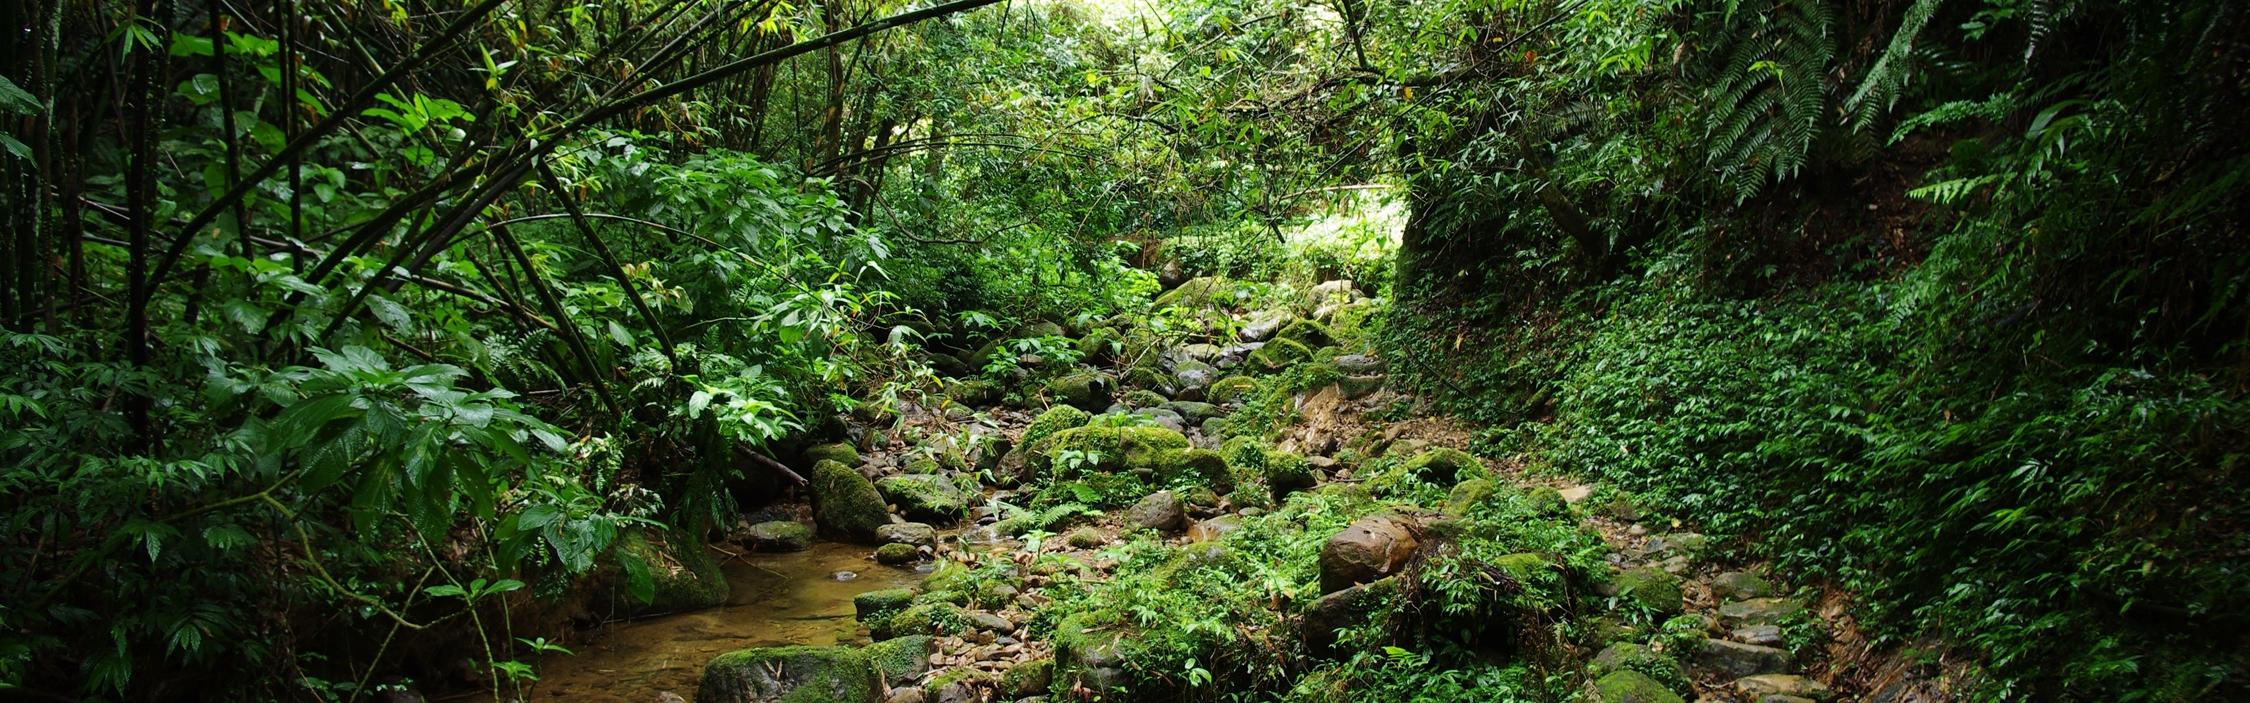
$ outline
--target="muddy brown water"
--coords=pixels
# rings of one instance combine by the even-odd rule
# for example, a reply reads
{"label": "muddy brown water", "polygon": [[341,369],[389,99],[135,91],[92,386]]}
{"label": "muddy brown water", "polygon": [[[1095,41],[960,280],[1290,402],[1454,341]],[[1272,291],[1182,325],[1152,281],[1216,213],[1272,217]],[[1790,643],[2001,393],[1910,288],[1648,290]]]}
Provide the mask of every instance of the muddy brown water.
{"label": "muddy brown water", "polygon": [[[880,565],[870,560],[867,546],[819,542],[804,552],[750,555],[725,561],[722,569],[732,588],[727,605],[716,608],[666,615],[613,624],[574,648],[574,654],[542,656],[533,662],[540,679],[527,697],[533,701],[582,701],[596,703],[651,703],[665,690],[692,700],[705,662],[718,654],[748,647],[799,645],[866,644],[868,632],[855,621],[852,599],[862,592],[913,585],[923,577],[913,570]],[[857,572],[857,578],[841,582],[832,576],[837,571]]]}

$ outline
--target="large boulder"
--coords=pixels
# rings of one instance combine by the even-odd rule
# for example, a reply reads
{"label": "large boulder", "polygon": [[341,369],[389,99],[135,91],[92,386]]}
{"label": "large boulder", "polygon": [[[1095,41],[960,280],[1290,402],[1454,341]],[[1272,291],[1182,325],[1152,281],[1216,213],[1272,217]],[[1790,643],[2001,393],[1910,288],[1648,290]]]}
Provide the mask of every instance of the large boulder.
{"label": "large boulder", "polygon": [[1616,642],[1601,651],[1589,665],[1589,672],[1596,677],[1619,671],[1633,671],[1647,675],[1674,691],[1689,691],[1689,680],[1683,667],[1675,659],[1640,644],[1629,642]]}
{"label": "large boulder", "polygon": [[1245,362],[1251,367],[1263,371],[1277,371],[1314,358],[1312,348],[1298,341],[1284,338],[1271,341],[1250,353]]}
{"label": "large boulder", "polygon": [[952,523],[966,516],[970,508],[970,499],[954,484],[942,476],[934,474],[906,474],[886,477],[874,483],[878,491],[892,503],[898,506],[903,514],[910,519],[938,524]]}
{"label": "large boulder", "polygon": [[908,522],[884,525],[876,530],[876,536],[879,542],[887,544],[893,543],[910,545],[916,547],[935,546],[937,539],[937,533],[934,527],[928,524],[916,522]]}
{"label": "large boulder", "polygon": [[1187,518],[1180,498],[1171,490],[1162,490],[1146,496],[1127,511],[1127,523],[1137,528],[1151,529],[1168,533],[1184,529],[1187,525]]}
{"label": "large boulder", "polygon": [[1320,551],[1318,561],[1322,593],[1331,593],[1357,584],[1370,583],[1398,572],[1414,555],[1420,545],[1414,527],[1401,518],[1385,515],[1362,517],[1330,538]]}
{"label": "large boulder", "polygon": [[1199,361],[1188,360],[1180,362],[1173,367],[1173,387],[1176,395],[1203,395],[1214,381],[1218,378],[1219,371],[1211,365]]}
{"label": "large boulder", "polygon": [[1395,612],[1394,599],[1400,590],[1398,577],[1386,577],[1326,594],[1308,605],[1299,622],[1299,633],[1315,655],[1326,656],[1337,654],[1338,630],[1359,625],[1380,613]]}
{"label": "large boulder", "polygon": [[707,663],[694,700],[698,703],[874,703],[880,699],[879,673],[863,652],[848,647],[789,646],[746,649],[719,655]]}
{"label": "large boulder", "polygon": [[827,443],[813,446],[805,450],[804,454],[807,461],[816,464],[820,461],[833,461],[849,467],[856,467],[860,460],[858,450],[851,445],[844,443]]}
{"label": "large boulder", "polygon": [[1049,382],[1046,388],[1049,397],[1063,404],[1090,412],[1098,411],[1108,405],[1116,384],[1110,377],[1095,371],[1085,370],[1064,375]]}
{"label": "large boulder", "polygon": [[1093,417],[1088,412],[1070,406],[1056,406],[1043,412],[1027,425],[1017,439],[1015,446],[1018,450],[1037,447],[1042,441],[1061,431],[1083,426]]}
{"label": "large boulder", "polygon": [[1153,310],[1174,307],[1224,307],[1232,304],[1237,296],[1237,284],[1223,277],[1198,277],[1187,280],[1177,287],[1158,296],[1153,302]]}
{"label": "large boulder", "polygon": [[866,543],[876,541],[875,529],[889,523],[889,516],[882,496],[871,481],[855,470],[835,461],[821,460],[814,465],[810,483],[815,521],[821,531],[837,538]]}
{"label": "large boulder", "polygon": [[1731,626],[1746,625],[1785,625],[1791,621],[1803,618],[1808,612],[1803,603],[1787,598],[1766,597],[1723,603],[1718,610],[1723,622]]}
{"label": "large boulder", "polygon": [[1617,574],[1613,582],[1620,595],[1628,601],[1656,613],[1669,615],[1679,613],[1683,607],[1683,596],[1680,578],[1659,568],[1643,566],[1625,570]]}
{"label": "large boulder", "polygon": [[718,563],[701,544],[690,538],[658,532],[644,534],[635,530],[619,539],[617,547],[625,559],[637,559],[645,566],[651,588],[649,600],[644,603],[635,598],[628,600],[623,609],[633,614],[672,612],[716,607],[725,603],[731,591]]}
{"label": "large boulder", "polygon": [[1268,340],[1285,327],[1299,319],[1295,313],[1287,310],[1270,310],[1254,314],[1240,329],[1238,335],[1245,342],[1259,342]]}
{"label": "large boulder", "polygon": [[811,528],[796,522],[783,520],[758,523],[750,526],[744,536],[744,541],[752,550],[770,552],[786,552],[801,551],[810,547],[813,536]]}
{"label": "large boulder", "polygon": [[1333,344],[1333,336],[1327,327],[1318,322],[1310,320],[1299,320],[1288,325],[1275,333],[1274,341],[1284,340],[1293,341],[1303,345],[1309,349],[1315,349]]}
{"label": "large boulder", "polygon": [[1826,700],[1834,696],[1833,690],[1825,684],[1803,676],[1783,674],[1763,674],[1743,677],[1734,681],[1734,689],[1745,697],[1754,700],[1767,701],[1777,697],[1816,700]]}
{"label": "large boulder", "polygon": [[929,658],[936,650],[934,638],[926,635],[911,635],[874,642],[863,648],[863,652],[885,681],[894,682],[909,680],[919,676],[928,671],[930,665]]}
{"label": "large boulder", "polygon": [[1257,393],[1261,388],[1260,382],[1255,378],[1247,376],[1231,376],[1214,382],[1205,396],[1209,402],[1222,405],[1240,402]]}
{"label": "large boulder", "polygon": [[1787,651],[1777,648],[1716,639],[1706,639],[1698,648],[1696,659],[1699,667],[1731,678],[1784,672],[1789,668],[1790,656]]}

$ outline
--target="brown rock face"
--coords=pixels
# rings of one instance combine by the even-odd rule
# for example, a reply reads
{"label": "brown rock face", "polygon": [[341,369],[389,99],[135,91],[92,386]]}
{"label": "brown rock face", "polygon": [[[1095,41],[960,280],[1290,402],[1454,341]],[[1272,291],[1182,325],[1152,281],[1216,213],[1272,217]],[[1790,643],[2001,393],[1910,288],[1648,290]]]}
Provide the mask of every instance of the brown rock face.
{"label": "brown rock face", "polygon": [[1395,573],[1420,547],[1412,528],[1401,519],[1389,516],[1369,516],[1356,521],[1327,541],[1319,556],[1322,592],[1330,593],[1361,583],[1369,583]]}

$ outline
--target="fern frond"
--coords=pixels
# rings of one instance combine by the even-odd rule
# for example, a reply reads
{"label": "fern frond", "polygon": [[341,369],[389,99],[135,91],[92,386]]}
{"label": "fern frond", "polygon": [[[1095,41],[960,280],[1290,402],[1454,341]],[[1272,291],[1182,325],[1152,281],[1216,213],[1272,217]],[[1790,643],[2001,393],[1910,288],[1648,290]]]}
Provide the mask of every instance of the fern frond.
{"label": "fern frond", "polygon": [[1879,114],[1892,108],[1913,74],[1908,60],[1918,36],[1934,15],[1943,0],[1917,0],[1909,9],[1884,52],[1861,80],[1859,86],[1844,103],[1844,108],[1852,113],[1855,131],[1867,129]]}

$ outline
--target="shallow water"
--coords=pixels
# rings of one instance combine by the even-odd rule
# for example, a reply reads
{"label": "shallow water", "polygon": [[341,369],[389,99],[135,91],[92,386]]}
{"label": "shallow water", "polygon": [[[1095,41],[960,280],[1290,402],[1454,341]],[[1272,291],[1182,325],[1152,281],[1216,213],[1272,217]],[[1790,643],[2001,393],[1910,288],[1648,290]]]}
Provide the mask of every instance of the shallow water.
{"label": "shallow water", "polygon": [[[867,634],[854,617],[852,598],[863,592],[910,585],[922,577],[911,570],[875,564],[864,546],[819,542],[805,552],[751,555],[726,561],[722,568],[732,588],[728,604],[719,608],[660,616],[612,625],[574,649],[575,654],[543,657],[535,663],[540,680],[531,693],[530,700],[653,703],[659,691],[669,691],[692,700],[704,663],[717,654],[748,647],[798,645],[866,644]],[[840,582],[831,576],[838,571],[857,572],[858,578]]]}

